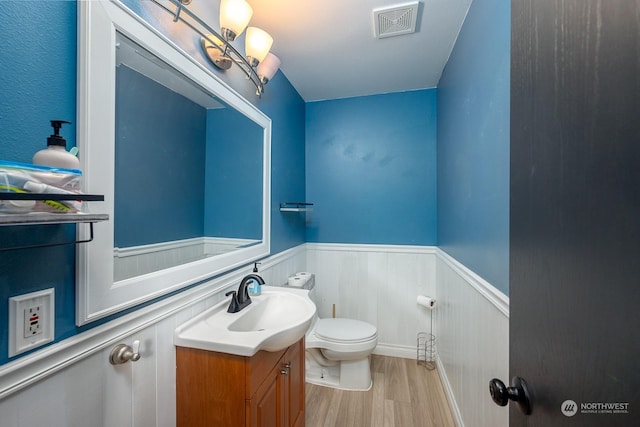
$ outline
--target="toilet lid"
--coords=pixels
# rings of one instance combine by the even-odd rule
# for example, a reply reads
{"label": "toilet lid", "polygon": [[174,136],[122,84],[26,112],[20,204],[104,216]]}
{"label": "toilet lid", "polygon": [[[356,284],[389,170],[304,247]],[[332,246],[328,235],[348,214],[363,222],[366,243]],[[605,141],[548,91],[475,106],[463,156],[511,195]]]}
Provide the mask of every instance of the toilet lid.
{"label": "toilet lid", "polygon": [[335,341],[362,341],[371,339],[377,335],[376,327],[368,323],[359,320],[338,318],[319,319],[316,328],[316,335],[322,338]]}

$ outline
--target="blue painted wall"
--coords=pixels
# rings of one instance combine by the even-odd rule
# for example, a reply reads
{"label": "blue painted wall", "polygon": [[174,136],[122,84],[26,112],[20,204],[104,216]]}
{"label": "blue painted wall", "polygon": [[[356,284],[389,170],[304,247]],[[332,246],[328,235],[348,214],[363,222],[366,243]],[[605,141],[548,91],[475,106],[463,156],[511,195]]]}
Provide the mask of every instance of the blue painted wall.
{"label": "blue painted wall", "polygon": [[[46,137],[51,134],[50,119],[62,119],[75,122],[76,112],[76,2],[38,2],[0,2],[0,28],[3,34],[3,47],[0,51],[0,124],[3,130],[3,140],[0,146],[0,158],[30,163],[34,152],[46,147]],[[56,340],[66,336],[75,329],[74,310],[75,248],[71,245],[33,250],[14,250],[0,253],[0,353],[0,364],[6,362],[8,353],[8,297],[49,288],[55,288],[56,328]],[[71,240],[75,239],[75,227],[66,224],[34,227],[0,227],[0,241],[3,247]],[[75,144],[75,125],[65,125],[62,132],[68,142],[68,149]],[[36,43],[32,42],[35,27],[48,36]]]}
{"label": "blue painted wall", "polygon": [[[0,159],[29,162],[36,151],[45,147],[47,138],[51,133],[49,119],[63,119],[75,122],[76,113],[77,5],[75,1],[42,1],[14,2],[0,1],[0,28],[3,34],[3,47],[0,51],[0,124],[3,130],[3,141],[0,145]],[[267,93],[261,98],[256,97],[252,88],[242,79],[237,81],[222,75],[229,83],[271,117],[274,128],[272,139],[272,254],[304,243],[304,222],[286,218],[277,211],[277,204],[284,199],[304,199],[304,102],[282,73],[278,73],[267,86]],[[7,337],[8,297],[51,287],[55,288],[56,315],[55,340],[60,341],[99,324],[99,322],[78,329],[75,324],[75,246],[64,246],[45,249],[18,250],[0,253],[0,366],[8,361]],[[0,242],[3,246],[71,240],[75,237],[75,225],[53,225],[52,226],[0,227]],[[62,132],[68,138],[68,148],[75,144],[75,126],[69,126]],[[34,44],[33,28],[48,36]]]}
{"label": "blue painted wall", "polygon": [[509,231],[509,116],[510,76],[510,2],[506,0],[485,0],[473,2],[438,87],[438,234],[440,247],[503,292],[508,295]]}
{"label": "blue painted wall", "polygon": [[308,201],[316,204],[307,227],[307,241],[314,242],[425,245],[437,245],[436,172],[436,89],[414,91],[308,103],[306,118],[306,193]]}
{"label": "blue painted wall", "polygon": [[238,112],[230,108],[206,109],[121,64],[117,72],[117,85],[116,134],[116,159],[115,190],[118,197],[115,204],[115,244],[120,248],[203,236],[255,239],[262,237],[262,157],[263,129]]}
{"label": "blue painted wall", "polygon": [[[0,1],[0,26],[3,42],[0,51],[0,91],[2,101],[0,105],[0,119],[2,126],[2,140],[0,147],[2,158],[30,163],[35,152],[46,147],[46,139],[52,132],[49,120],[58,119],[76,122],[76,3],[41,1],[20,2]],[[67,150],[76,144],[75,125],[64,125],[61,132],[67,140]],[[34,33],[36,29],[47,36],[34,43]]]}
{"label": "blue painted wall", "polygon": [[228,108],[207,110],[207,136],[205,192],[206,200],[204,226],[205,235],[211,237],[240,238],[258,240],[262,239],[262,214],[263,128],[252,122],[235,110]]}
{"label": "blue painted wall", "polygon": [[271,253],[277,253],[298,245],[305,242],[305,220],[303,215],[283,213],[279,211],[279,203],[287,201],[305,201],[305,111],[306,105],[298,93],[282,73],[278,72],[268,84],[265,92],[261,98],[249,98],[256,101],[256,105],[272,120],[271,169]]}
{"label": "blue painted wall", "polygon": [[204,231],[205,179],[205,152],[207,117],[206,109],[122,64],[116,71],[116,110],[115,191],[118,196],[114,204],[115,217],[114,226],[115,246],[121,248],[184,239],[202,236]]}

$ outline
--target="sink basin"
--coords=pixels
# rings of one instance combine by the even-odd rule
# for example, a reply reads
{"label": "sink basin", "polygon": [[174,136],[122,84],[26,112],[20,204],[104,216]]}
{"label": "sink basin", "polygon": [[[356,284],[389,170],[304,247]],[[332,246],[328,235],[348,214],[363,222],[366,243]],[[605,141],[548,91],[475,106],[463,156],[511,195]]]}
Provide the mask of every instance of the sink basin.
{"label": "sink basin", "polygon": [[179,346],[221,352],[244,356],[252,356],[260,350],[275,352],[286,348],[304,336],[316,312],[316,305],[309,299],[307,290],[263,286],[261,296],[251,297],[252,303],[237,313],[227,313],[230,297],[224,300],[177,328],[174,334],[174,345]]}

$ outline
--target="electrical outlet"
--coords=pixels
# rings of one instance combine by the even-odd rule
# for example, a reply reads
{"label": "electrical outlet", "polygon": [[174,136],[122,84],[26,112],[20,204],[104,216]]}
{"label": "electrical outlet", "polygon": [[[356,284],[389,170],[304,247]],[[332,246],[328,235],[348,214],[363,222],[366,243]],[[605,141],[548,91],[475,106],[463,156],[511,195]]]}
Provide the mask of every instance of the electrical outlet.
{"label": "electrical outlet", "polygon": [[44,290],[9,298],[9,358],[42,345],[53,340],[55,327],[54,322],[55,317],[54,292],[54,288]]}
{"label": "electrical outlet", "polygon": [[42,325],[41,316],[43,312],[43,305],[35,305],[24,309],[24,333],[23,337],[27,339],[39,334],[43,333],[42,329]]}

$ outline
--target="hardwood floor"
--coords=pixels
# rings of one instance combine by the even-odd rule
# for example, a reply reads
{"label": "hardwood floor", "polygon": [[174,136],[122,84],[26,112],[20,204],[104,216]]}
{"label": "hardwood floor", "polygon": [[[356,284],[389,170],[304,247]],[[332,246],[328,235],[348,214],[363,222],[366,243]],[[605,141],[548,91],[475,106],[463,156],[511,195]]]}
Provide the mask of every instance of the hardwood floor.
{"label": "hardwood floor", "polygon": [[373,388],[366,392],[354,392],[339,390],[306,383],[306,427],[408,427],[455,426],[438,373],[418,365],[415,360],[373,355],[371,362],[373,381]]}

